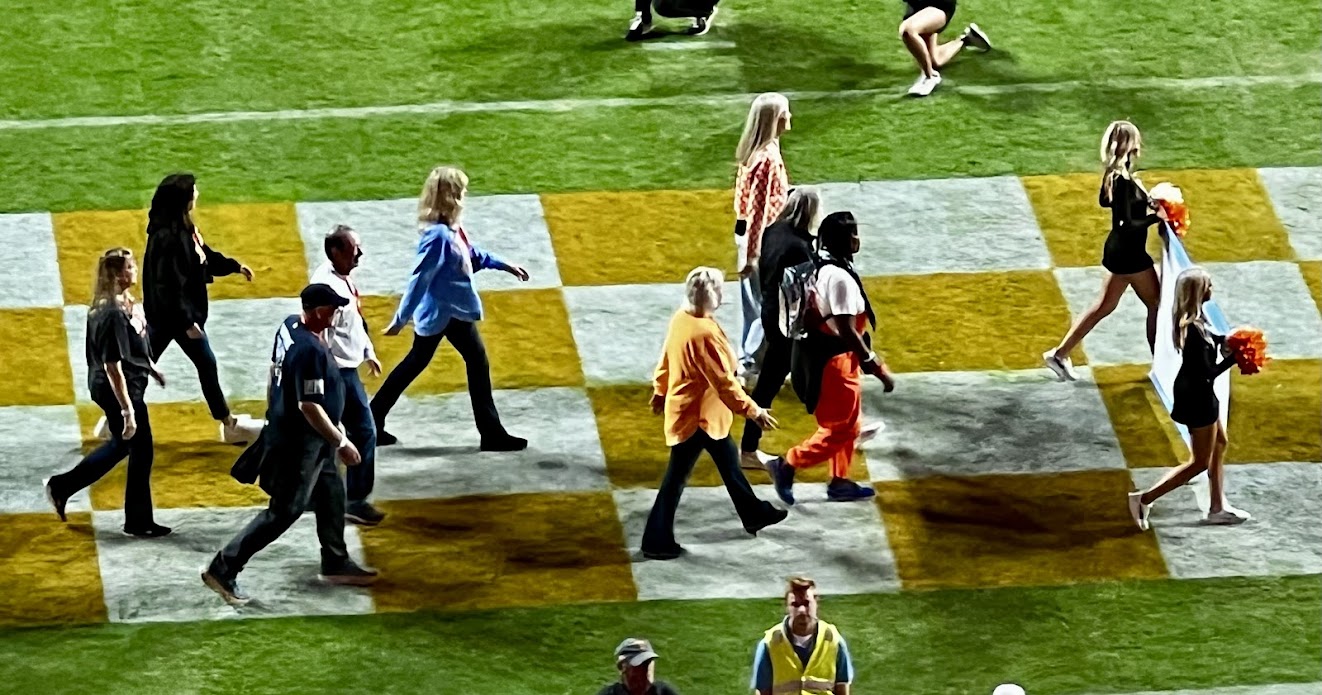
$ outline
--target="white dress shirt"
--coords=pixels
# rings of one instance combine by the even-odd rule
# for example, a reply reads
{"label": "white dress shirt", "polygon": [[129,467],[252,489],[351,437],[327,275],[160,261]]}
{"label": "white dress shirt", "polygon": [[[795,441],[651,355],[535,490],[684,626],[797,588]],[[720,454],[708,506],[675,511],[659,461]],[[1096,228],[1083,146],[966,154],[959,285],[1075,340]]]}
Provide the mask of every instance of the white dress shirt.
{"label": "white dress shirt", "polygon": [[311,283],[323,283],[333,288],[337,294],[349,299],[349,304],[336,314],[335,323],[324,333],[339,368],[353,369],[369,358],[375,359],[375,352],[363,318],[360,299],[356,286],[349,277],[338,274],[328,260],[315,270],[311,277]]}

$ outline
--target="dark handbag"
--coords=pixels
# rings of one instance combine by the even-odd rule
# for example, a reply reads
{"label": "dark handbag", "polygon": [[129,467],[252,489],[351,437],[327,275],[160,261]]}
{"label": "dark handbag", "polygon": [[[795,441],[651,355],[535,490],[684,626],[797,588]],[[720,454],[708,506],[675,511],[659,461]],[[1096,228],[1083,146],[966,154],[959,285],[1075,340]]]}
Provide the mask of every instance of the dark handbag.
{"label": "dark handbag", "polygon": [[735,222],[734,234],[737,236],[743,236],[747,234],[747,221],[740,219]]}
{"label": "dark handbag", "polygon": [[796,395],[803,404],[809,414],[814,412],[819,399],[823,373],[827,360],[822,358],[821,346],[811,336],[794,340],[791,350],[791,385]]}
{"label": "dark handbag", "polygon": [[258,478],[268,450],[266,443],[266,425],[261,432],[237,458],[230,471],[231,476],[239,482],[246,485],[254,484]]}

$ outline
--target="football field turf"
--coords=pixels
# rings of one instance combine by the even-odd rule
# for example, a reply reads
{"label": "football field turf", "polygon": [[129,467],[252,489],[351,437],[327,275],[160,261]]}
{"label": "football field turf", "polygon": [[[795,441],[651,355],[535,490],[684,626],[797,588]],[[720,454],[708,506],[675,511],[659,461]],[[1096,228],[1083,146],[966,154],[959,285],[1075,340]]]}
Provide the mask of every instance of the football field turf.
{"label": "football field turf", "polygon": [[[625,635],[647,635],[662,653],[661,674],[687,694],[742,692],[757,636],[776,620],[783,577],[803,571],[824,586],[823,617],[840,625],[857,659],[857,693],[981,693],[1006,680],[1059,695],[1322,682],[1322,506],[1322,221],[1322,13],[1312,2],[963,2],[951,30],[978,21],[999,50],[959,57],[932,99],[902,99],[914,70],[895,36],[900,2],[726,0],[712,34],[632,46],[620,40],[630,8],[620,0],[257,3],[193,2],[183,7],[155,1],[9,6],[0,83],[0,337],[9,348],[0,375],[0,679],[17,692],[298,692],[583,693],[610,679],[609,650]],[[372,326],[384,326],[410,269],[413,195],[435,163],[458,163],[472,178],[468,226],[480,242],[531,270],[530,284],[479,275],[498,406],[529,452],[478,456],[458,356],[446,347],[391,417],[403,445],[380,451],[377,497],[390,516],[380,528],[349,532],[351,550],[384,572],[372,591],[315,586],[315,532],[306,518],[242,576],[257,604],[237,614],[200,585],[195,571],[264,499],[225,476],[237,450],[217,444],[190,365],[176,350],[162,360],[172,384],[148,391],[158,444],[153,488],[159,519],[179,532],[157,543],[119,538],[122,469],[75,498],[68,527],[43,507],[39,478],[72,465],[98,416],[84,389],[83,320],[94,259],[107,246],[142,247],[143,207],[165,172],[196,171],[203,197],[197,218],[210,243],[256,269],[255,283],[226,278],[213,285],[210,329],[234,410],[259,415],[271,335],[320,255],[320,235],[342,221],[361,230],[367,250],[359,280]],[[890,425],[854,465],[880,492],[875,505],[820,502],[823,478],[808,476],[789,520],[751,540],[742,534],[710,464],[700,463],[680,511],[679,538],[693,555],[670,564],[632,558],[666,455],[659,423],[646,412],[647,376],[690,267],[731,265],[730,159],[749,100],[767,89],[790,94],[795,128],[782,141],[792,182],[821,184],[827,209],[852,209],[865,225],[858,265],[879,314],[878,346],[898,372],[895,394],[867,393],[864,410]],[[1145,132],[1144,181],[1179,183],[1194,215],[1188,250],[1210,269],[1229,320],[1263,327],[1277,359],[1262,376],[1234,378],[1228,477],[1233,500],[1256,515],[1241,529],[1200,529],[1187,492],[1158,506],[1152,534],[1132,531],[1122,495],[1187,455],[1147,380],[1140,305],[1130,296],[1075,354],[1086,379],[1072,386],[1049,381],[1038,359],[1095,295],[1106,218],[1095,202],[1096,139],[1114,118],[1133,119]],[[778,452],[812,430],[788,389],[774,408],[783,424],[764,447]],[[408,336],[375,339],[388,370],[407,351]],[[720,316],[734,330],[737,304]]]}

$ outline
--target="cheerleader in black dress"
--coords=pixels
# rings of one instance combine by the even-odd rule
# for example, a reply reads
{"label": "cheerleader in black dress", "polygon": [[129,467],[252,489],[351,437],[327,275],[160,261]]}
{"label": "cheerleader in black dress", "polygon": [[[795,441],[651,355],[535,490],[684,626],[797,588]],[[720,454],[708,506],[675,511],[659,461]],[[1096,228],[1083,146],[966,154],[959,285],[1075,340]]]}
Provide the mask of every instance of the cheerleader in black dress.
{"label": "cheerleader in black dress", "polygon": [[1148,229],[1165,216],[1151,200],[1132,172],[1135,161],[1140,155],[1141,135],[1135,125],[1127,121],[1116,121],[1109,125],[1102,138],[1101,155],[1105,168],[1099,193],[1099,206],[1111,209],[1111,228],[1104,245],[1102,265],[1106,271],[1100,296],[1075,322],[1059,345],[1043,354],[1044,363],[1063,381],[1077,380],[1069,354],[1097,324],[1115,310],[1126,289],[1132,287],[1147,309],[1146,329],[1150,352],[1155,346],[1157,314],[1160,300],[1160,284],[1153,260],[1146,250]]}
{"label": "cheerleader in black dress", "polygon": [[1250,519],[1248,513],[1230,506],[1225,500],[1223,458],[1228,441],[1220,417],[1220,403],[1214,391],[1214,380],[1236,363],[1223,337],[1212,333],[1203,312],[1203,305],[1211,299],[1211,278],[1201,267],[1192,267],[1181,273],[1177,280],[1173,321],[1174,341],[1182,356],[1182,362],[1174,383],[1172,420],[1189,428],[1193,456],[1189,462],[1169,472],[1148,491],[1131,493],[1129,497],[1130,510],[1140,529],[1147,529],[1151,505],[1168,492],[1187,483],[1204,470],[1208,472],[1211,504],[1204,523],[1230,526]]}
{"label": "cheerleader in black dress", "polygon": [[956,10],[957,0],[905,0],[906,11],[899,29],[900,38],[914,58],[920,70],[920,76],[908,92],[912,96],[928,96],[942,80],[938,70],[947,63],[968,44],[984,51],[991,50],[990,40],[977,24],[969,24],[957,39],[943,44],[938,43],[938,36],[949,24]]}

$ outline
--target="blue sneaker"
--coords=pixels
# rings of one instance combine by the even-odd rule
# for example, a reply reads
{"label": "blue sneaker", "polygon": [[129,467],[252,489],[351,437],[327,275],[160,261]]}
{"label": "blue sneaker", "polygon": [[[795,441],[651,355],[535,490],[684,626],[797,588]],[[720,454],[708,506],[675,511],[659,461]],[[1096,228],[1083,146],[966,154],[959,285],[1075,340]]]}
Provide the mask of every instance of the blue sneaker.
{"label": "blue sneaker", "polygon": [[873,498],[876,494],[873,488],[863,486],[851,480],[843,478],[835,478],[828,484],[827,495],[829,500],[841,502],[863,500]]}
{"label": "blue sneaker", "polygon": [[781,457],[777,457],[768,463],[768,469],[771,474],[777,495],[784,503],[791,506],[795,504],[795,498],[792,490],[795,476],[795,469],[791,466]]}

